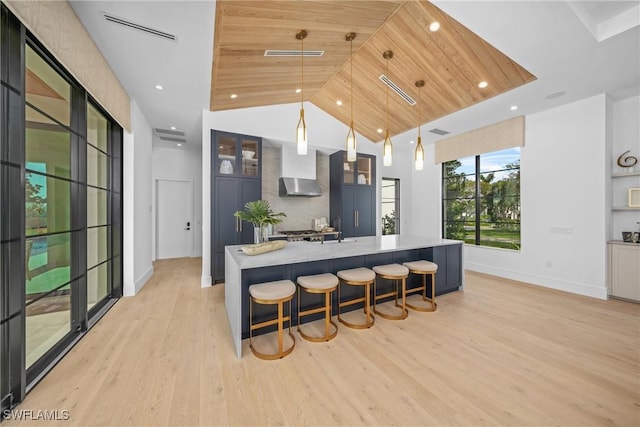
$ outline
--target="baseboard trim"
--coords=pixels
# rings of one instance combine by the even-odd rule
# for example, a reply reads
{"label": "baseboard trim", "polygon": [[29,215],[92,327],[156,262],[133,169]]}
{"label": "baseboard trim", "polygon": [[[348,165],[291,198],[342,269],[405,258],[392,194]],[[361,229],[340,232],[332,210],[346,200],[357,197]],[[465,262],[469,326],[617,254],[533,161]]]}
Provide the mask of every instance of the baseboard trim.
{"label": "baseboard trim", "polygon": [[213,286],[212,285],[212,276],[202,276],[201,279],[201,288]]}
{"label": "baseboard trim", "polygon": [[552,277],[520,272],[503,268],[473,263],[466,263],[465,269],[471,271],[525,283],[548,288],[591,297],[605,300],[608,299],[608,291],[606,287],[598,288],[588,285],[580,283],[557,279]]}
{"label": "baseboard trim", "polygon": [[143,287],[147,282],[153,275],[154,271],[154,268],[152,264],[147,271],[135,282],[135,294],[137,294]]}

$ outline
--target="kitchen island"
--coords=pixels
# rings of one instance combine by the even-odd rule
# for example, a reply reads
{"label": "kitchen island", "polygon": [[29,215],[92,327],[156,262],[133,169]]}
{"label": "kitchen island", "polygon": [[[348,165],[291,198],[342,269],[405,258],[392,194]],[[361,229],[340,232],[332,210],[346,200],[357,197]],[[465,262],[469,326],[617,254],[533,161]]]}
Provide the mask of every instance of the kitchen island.
{"label": "kitchen island", "polygon": [[[237,356],[242,358],[242,339],[248,337],[249,329],[249,300],[248,287],[252,284],[287,279],[295,282],[298,276],[325,273],[335,273],[340,270],[359,267],[371,267],[375,265],[404,262],[422,259],[433,261],[439,266],[436,278],[436,295],[458,290],[463,284],[463,254],[461,241],[405,235],[390,235],[353,238],[346,239],[341,242],[336,241],[318,242],[289,242],[283,249],[255,256],[246,256],[241,249],[243,245],[225,246],[225,303],[232,337]],[[258,319],[273,316],[273,307],[254,306],[254,315]],[[407,288],[419,286],[420,278],[411,274],[407,282]],[[297,323],[295,298],[292,304],[292,326]],[[337,295],[334,295],[334,314],[337,301]],[[350,296],[348,292],[343,292],[343,299]],[[351,309],[357,309],[363,306],[354,305]],[[313,316],[309,316],[309,321],[313,321]]]}

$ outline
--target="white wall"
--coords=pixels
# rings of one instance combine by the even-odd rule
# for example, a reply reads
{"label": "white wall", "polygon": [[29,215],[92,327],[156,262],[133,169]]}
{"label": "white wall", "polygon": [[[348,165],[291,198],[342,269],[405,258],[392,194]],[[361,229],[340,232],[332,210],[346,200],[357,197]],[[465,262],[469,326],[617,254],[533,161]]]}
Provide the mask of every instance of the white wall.
{"label": "white wall", "polygon": [[[640,160],[640,97],[638,96],[613,103],[613,147],[610,153],[610,165],[612,173],[621,173],[625,171],[617,165],[617,158],[628,150],[632,151],[626,155],[633,155]],[[639,231],[640,211],[616,211],[612,215],[610,240],[622,240],[621,231]],[[640,188],[640,176],[633,177],[617,178],[612,181],[612,206],[627,206],[628,200],[628,187]],[[640,162],[634,166],[634,171],[640,172]]]}
{"label": "white wall", "polygon": [[124,181],[123,214],[124,227],[123,240],[124,262],[123,271],[124,281],[123,292],[125,296],[131,296],[136,294],[153,274],[152,255],[152,177],[151,172],[152,138],[152,128],[136,103],[131,101],[131,133],[125,133],[124,137],[123,158],[124,165],[123,176]]}
{"label": "white wall", "polygon": [[[471,270],[600,298],[606,298],[606,215],[607,209],[606,190],[609,180],[606,172],[607,144],[607,99],[605,94],[586,99],[526,117],[525,144],[521,152],[521,201],[522,207],[521,230],[522,251],[514,251],[465,245],[465,268]],[[440,165],[425,165],[424,178],[414,181],[414,233],[428,235],[441,235]],[[427,158],[432,159],[433,147],[428,145]]]}
{"label": "white wall", "polygon": [[423,139],[423,145],[425,153],[425,159],[423,171],[418,171],[412,170],[412,182],[411,203],[410,207],[412,214],[412,224],[410,229],[404,229],[416,235],[427,236],[431,238],[437,238],[441,237],[441,214],[442,210],[441,195],[441,164],[434,164],[434,146],[433,141],[426,143]]}
{"label": "white wall", "polygon": [[[382,178],[394,178],[400,180],[400,234],[413,234],[413,187],[412,183],[415,170],[414,165],[414,152],[410,149],[398,149],[401,147],[394,147],[392,165],[388,167],[382,166],[382,156],[377,156],[377,179],[380,184]],[[377,234],[381,234],[381,220],[380,203],[377,203],[378,207]],[[381,188],[380,185],[377,200],[381,200]],[[415,145],[411,145],[411,149],[415,149]]]}
{"label": "white wall", "polygon": [[[202,154],[200,150],[181,148],[169,149],[171,148],[154,147],[152,151],[152,174],[154,182],[158,179],[171,179],[189,181],[193,182],[193,207],[192,230],[194,239],[190,257],[202,256]],[[154,231],[153,238],[153,259],[156,259],[155,248],[155,240],[156,236]],[[154,190],[153,206],[156,213],[156,199]],[[155,230],[155,215],[153,215],[154,223],[151,230]]]}

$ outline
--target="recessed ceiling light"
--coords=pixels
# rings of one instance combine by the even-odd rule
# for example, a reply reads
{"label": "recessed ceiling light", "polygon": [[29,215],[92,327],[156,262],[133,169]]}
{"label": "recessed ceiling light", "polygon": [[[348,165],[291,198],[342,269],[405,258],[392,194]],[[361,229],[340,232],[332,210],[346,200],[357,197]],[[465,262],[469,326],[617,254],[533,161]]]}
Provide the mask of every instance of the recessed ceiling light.
{"label": "recessed ceiling light", "polygon": [[511,111],[514,111],[518,109],[518,106],[516,105],[512,105],[510,108]]}
{"label": "recessed ceiling light", "polygon": [[182,143],[177,143],[178,148],[179,147],[182,147]]}
{"label": "recessed ceiling light", "polygon": [[379,128],[377,129],[377,133],[382,133],[383,131],[383,129]]}
{"label": "recessed ceiling light", "polygon": [[175,126],[171,126],[170,129],[172,130],[176,130],[176,127]]}
{"label": "recessed ceiling light", "polygon": [[341,100],[337,100],[336,103],[338,106],[342,106],[342,102]]}
{"label": "recessed ceiling light", "polygon": [[429,26],[429,30],[433,32],[438,31],[440,27],[440,23],[437,21],[433,21]]}
{"label": "recessed ceiling light", "polygon": [[238,95],[234,93],[235,94],[231,94],[230,97],[231,99],[235,99],[239,96]]}
{"label": "recessed ceiling light", "polygon": [[478,87],[481,88],[486,88],[488,85],[489,84],[485,81],[480,81],[482,82],[478,83]]}
{"label": "recessed ceiling light", "polygon": [[295,92],[297,93],[301,93],[302,89],[301,88],[297,88]]}
{"label": "recessed ceiling light", "polygon": [[412,140],[411,139],[410,144],[415,144],[415,142],[416,141]]}
{"label": "recessed ceiling light", "polygon": [[159,85],[155,85],[155,88],[158,90],[163,90],[163,86]]}

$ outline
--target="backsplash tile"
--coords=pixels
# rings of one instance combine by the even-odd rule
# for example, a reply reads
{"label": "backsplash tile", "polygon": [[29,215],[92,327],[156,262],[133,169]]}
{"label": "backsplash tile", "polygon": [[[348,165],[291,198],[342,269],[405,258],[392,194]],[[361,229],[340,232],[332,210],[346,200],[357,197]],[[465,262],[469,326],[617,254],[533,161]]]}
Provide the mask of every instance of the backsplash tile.
{"label": "backsplash tile", "polygon": [[319,197],[279,197],[279,190],[280,167],[281,157],[279,148],[262,146],[262,197],[269,202],[274,212],[284,212],[287,216],[282,222],[275,227],[279,230],[293,230],[310,229],[313,218],[325,217],[329,218],[329,207],[330,202],[329,193],[329,156],[318,152],[316,158],[316,169],[317,179],[323,195]]}

